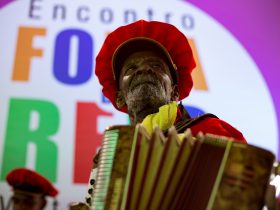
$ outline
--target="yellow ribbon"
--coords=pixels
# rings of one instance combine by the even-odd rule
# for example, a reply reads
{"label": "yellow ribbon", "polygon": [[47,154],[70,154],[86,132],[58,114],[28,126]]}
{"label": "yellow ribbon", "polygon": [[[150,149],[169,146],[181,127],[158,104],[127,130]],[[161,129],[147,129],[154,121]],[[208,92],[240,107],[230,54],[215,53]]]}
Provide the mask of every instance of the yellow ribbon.
{"label": "yellow ribbon", "polygon": [[155,126],[159,127],[160,129],[164,131],[170,128],[174,123],[176,119],[177,115],[177,105],[176,101],[174,101],[170,103],[162,106],[159,108],[159,112],[151,114],[145,117],[141,124],[147,131],[150,135],[151,135]]}

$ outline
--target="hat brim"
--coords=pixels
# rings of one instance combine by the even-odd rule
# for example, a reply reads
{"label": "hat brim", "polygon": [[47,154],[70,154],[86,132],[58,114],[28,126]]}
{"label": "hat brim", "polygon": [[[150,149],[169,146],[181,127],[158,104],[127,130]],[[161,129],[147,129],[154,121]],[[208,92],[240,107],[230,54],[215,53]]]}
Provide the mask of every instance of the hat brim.
{"label": "hat brim", "polygon": [[177,68],[172,59],[170,55],[163,45],[156,41],[152,39],[145,37],[136,37],[128,40],[121,44],[115,51],[112,57],[112,67],[115,79],[118,85],[118,83],[120,74],[124,63],[128,57],[134,53],[142,51],[150,51],[154,52],[165,61],[168,66],[174,83],[177,84]]}

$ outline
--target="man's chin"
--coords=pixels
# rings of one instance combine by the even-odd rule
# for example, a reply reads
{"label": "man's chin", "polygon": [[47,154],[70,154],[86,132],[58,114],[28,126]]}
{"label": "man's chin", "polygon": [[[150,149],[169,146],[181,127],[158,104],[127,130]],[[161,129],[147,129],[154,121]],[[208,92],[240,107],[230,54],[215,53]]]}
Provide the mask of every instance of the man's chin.
{"label": "man's chin", "polygon": [[166,95],[164,89],[161,88],[163,87],[155,86],[154,84],[148,83],[143,83],[145,84],[138,85],[133,91],[129,91],[129,92],[127,96],[128,98],[127,103],[128,107],[130,105],[136,109],[143,109],[146,107],[153,107],[158,108],[160,104],[161,106],[163,103],[164,105],[167,100],[165,96]]}
{"label": "man's chin", "polygon": [[153,113],[158,111],[159,107],[165,104],[165,101],[159,100],[159,98],[154,96],[155,97],[139,96],[140,97],[135,96],[134,98],[128,101],[127,100],[128,109],[132,112],[136,114],[140,113],[141,112],[150,112],[149,114]]}
{"label": "man's chin", "polygon": [[127,104],[128,106],[128,112],[130,116],[134,116],[135,119],[137,123],[138,123],[142,122],[147,115],[158,112],[159,108],[161,105],[156,103],[159,102],[154,103],[150,100],[147,102],[146,102],[142,100],[134,100],[133,103]]}

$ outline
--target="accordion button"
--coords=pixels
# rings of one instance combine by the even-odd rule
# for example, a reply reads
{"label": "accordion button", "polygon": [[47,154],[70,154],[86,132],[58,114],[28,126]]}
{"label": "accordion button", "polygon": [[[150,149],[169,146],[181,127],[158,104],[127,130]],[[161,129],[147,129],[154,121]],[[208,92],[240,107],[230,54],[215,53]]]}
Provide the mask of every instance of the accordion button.
{"label": "accordion button", "polygon": [[88,191],[89,194],[92,194],[93,190],[91,187]]}
{"label": "accordion button", "polygon": [[95,181],[95,179],[91,179],[90,182],[91,185],[94,185]]}
{"label": "accordion button", "polygon": [[87,198],[86,201],[88,204],[91,204],[91,198]]}

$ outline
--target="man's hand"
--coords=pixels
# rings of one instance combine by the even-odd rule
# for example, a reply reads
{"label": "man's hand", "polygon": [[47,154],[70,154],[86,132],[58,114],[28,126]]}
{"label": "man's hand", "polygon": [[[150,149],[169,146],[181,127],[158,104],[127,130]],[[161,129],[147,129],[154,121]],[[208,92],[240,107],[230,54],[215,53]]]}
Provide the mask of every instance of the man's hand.
{"label": "man's hand", "polygon": [[78,203],[74,203],[70,204],[70,206],[69,210],[90,210],[89,206],[87,204],[80,202],[76,202]]}
{"label": "man's hand", "polygon": [[279,202],[276,196],[276,190],[275,186],[271,185],[268,185],[266,192],[265,199],[265,203],[268,210],[279,210]]}

